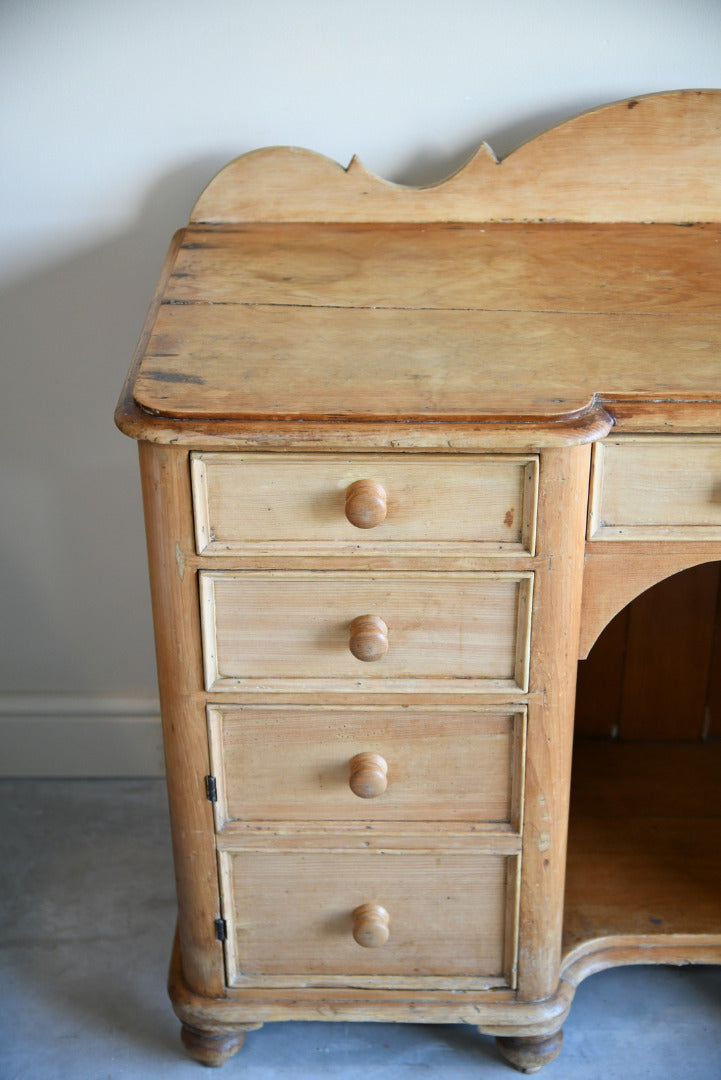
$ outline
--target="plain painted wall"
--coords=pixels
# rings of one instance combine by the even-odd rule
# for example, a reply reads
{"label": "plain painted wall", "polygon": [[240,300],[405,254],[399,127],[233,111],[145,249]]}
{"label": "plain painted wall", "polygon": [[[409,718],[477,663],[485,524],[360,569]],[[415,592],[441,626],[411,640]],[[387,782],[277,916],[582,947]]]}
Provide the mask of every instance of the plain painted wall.
{"label": "plain painted wall", "polygon": [[439,179],[458,166],[483,139],[502,157],[522,141],[570,115],[618,98],[676,88],[721,86],[721,3],[717,0],[369,0],[5,0],[0,6],[0,409],[0,518],[2,625],[0,656],[0,716],[12,717],[28,731],[31,719],[78,712],[111,716],[152,711],[155,676],[135,447],[113,428],[112,412],[170,236],[185,220],[199,191],[221,165],[240,153],[263,145],[288,144],[308,147],[346,164],[356,152],[367,167],[388,179],[410,183]]}

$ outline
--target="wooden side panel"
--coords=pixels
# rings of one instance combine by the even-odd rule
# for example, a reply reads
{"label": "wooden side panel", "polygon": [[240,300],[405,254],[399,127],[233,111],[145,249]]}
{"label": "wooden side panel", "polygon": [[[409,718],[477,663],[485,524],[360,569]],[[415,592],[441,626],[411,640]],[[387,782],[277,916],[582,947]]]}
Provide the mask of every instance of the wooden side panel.
{"label": "wooden side panel", "polygon": [[194,543],[187,453],[176,448],[139,444],[146,523],[161,710],[179,907],[178,931],[182,948],[184,980],[194,992],[212,997],[222,994],[224,982],[222,950],[215,937],[213,920],[220,915],[220,907],[212,809],[205,795],[204,778],[209,772],[209,752],[203,704],[198,699],[203,679],[196,575],[186,563],[194,556]]}
{"label": "wooden side panel", "polygon": [[718,595],[708,684],[708,696],[705,726],[707,736],[716,739],[721,738],[721,584]]}
{"label": "wooden side panel", "polygon": [[703,564],[657,584],[635,601],[629,614],[627,650],[619,725],[621,739],[699,739],[703,733],[719,578],[719,564]]}
{"label": "wooden side panel", "polygon": [[534,661],[531,668],[530,689],[544,691],[544,706],[529,703],[519,941],[518,988],[520,1001],[536,1001],[553,995],[557,989],[560,965],[568,808],[583,560],[583,532],[590,463],[590,448],[581,446],[566,450],[543,451],[540,471],[538,553],[551,559],[550,570],[537,575],[534,603]]}

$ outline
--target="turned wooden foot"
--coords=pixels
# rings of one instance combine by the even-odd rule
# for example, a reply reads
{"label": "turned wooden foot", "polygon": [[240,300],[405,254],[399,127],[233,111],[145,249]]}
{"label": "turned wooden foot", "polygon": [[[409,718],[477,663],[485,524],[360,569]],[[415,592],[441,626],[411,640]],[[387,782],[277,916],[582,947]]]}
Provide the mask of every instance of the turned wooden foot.
{"label": "turned wooden foot", "polygon": [[183,1023],[181,1030],[181,1041],[186,1051],[198,1062],[209,1067],[220,1067],[243,1046],[245,1038],[245,1030],[229,1033],[202,1032]]}
{"label": "turned wooden foot", "polygon": [[561,1051],[563,1039],[563,1031],[559,1030],[549,1035],[518,1037],[496,1036],[496,1044],[501,1055],[515,1068],[522,1073],[529,1074],[539,1071],[542,1067],[555,1059]]}

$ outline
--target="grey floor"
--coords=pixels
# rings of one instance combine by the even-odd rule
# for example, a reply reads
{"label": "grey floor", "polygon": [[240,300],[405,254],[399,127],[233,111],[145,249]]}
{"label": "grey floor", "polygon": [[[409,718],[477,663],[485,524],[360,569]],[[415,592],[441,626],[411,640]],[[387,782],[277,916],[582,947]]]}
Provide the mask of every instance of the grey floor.
{"label": "grey floor", "polygon": [[[126,1078],[189,1080],[217,1074],[224,1079],[269,1080],[273,1077],[387,1079],[437,1075],[450,1080],[509,1078],[519,1075],[498,1060],[492,1040],[462,1026],[435,1027],[368,1024],[273,1024],[249,1035],[245,1047],[218,1073],[209,1073],[185,1057],[178,1040],[178,1026],[165,996],[166,970],[175,917],[164,788],[161,781],[12,781],[0,781],[0,871],[2,878],[0,921],[0,1080],[110,1080]],[[560,1058],[541,1073],[546,1079],[713,1080],[721,1077],[721,968],[633,968],[596,974],[580,987],[565,1029],[565,1045]]]}

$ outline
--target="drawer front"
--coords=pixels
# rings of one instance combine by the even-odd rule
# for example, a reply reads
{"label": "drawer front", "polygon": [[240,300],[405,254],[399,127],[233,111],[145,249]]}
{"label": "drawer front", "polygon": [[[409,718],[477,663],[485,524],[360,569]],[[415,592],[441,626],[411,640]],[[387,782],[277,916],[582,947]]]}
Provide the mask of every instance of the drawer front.
{"label": "drawer front", "polygon": [[721,540],[721,439],[717,437],[629,436],[606,440],[594,446],[588,534],[589,540]]}
{"label": "drawer front", "polygon": [[[385,552],[441,554],[436,544],[449,545],[448,554],[471,549],[489,554],[534,553],[538,459],[518,456],[368,455],[347,456],[198,453],[191,455],[197,550],[204,555],[287,551],[298,553],[355,551],[359,545]],[[354,483],[356,487],[347,504],[346,496]],[[351,516],[364,525],[353,525],[346,514]]]}
{"label": "drawer front", "polygon": [[[200,574],[204,657],[207,690],[234,690],[351,691],[375,688],[419,692],[437,687],[441,691],[525,691],[527,687],[532,583],[532,573],[377,573],[282,571],[207,571]],[[375,650],[376,660],[358,659],[363,641]],[[358,624],[365,615],[375,620],[375,629]]]}
{"label": "drawer front", "polygon": [[[485,853],[421,854],[392,849],[377,852],[261,851],[224,852],[221,857],[225,917],[227,922],[226,962],[227,978],[230,986],[263,985],[372,985],[422,986],[430,979],[437,988],[445,978],[483,987],[513,985],[515,963],[517,856]],[[376,911],[357,911],[369,904],[387,914],[387,941],[370,948],[357,943],[353,933],[366,928]]]}
{"label": "drawer front", "polygon": [[233,821],[463,821],[496,823],[520,830],[523,777],[525,710],[483,706],[473,710],[384,707],[336,709],[331,706],[209,706],[208,713],[212,767],[218,786],[217,817],[219,827]]}

